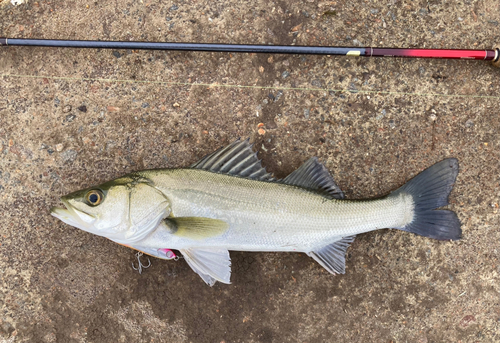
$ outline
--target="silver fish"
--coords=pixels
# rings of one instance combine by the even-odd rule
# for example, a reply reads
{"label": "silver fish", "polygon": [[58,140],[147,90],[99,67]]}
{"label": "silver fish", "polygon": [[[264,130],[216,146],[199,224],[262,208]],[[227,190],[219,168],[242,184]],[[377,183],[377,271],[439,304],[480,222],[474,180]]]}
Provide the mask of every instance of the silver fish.
{"label": "silver fish", "polygon": [[345,270],[345,252],[357,234],[385,228],[393,228],[440,240],[455,240],[461,237],[460,221],[453,211],[437,209],[448,204],[448,198],[458,173],[458,161],[452,158],[443,160],[422,172],[397,190],[381,198],[366,200],[346,200],[326,168],[315,158],[311,158],[295,171],[282,180],[276,180],[262,167],[248,140],[238,140],[228,146],[220,149],[187,168],[138,171],[100,185],[69,194],[60,198],[66,208],[52,208],[50,214],[68,224],[159,258],[172,259],[175,255],[170,249],[178,249],[189,265],[207,284],[212,285],[217,281],[230,284],[231,265],[229,251],[264,251],[302,252],[308,254],[332,274],[343,274]]}

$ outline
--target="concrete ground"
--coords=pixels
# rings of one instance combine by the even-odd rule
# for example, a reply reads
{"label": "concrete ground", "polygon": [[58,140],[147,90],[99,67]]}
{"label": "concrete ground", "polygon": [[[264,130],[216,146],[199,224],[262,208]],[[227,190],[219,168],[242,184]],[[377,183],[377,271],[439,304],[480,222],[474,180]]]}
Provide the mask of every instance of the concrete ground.
{"label": "concrete ground", "polygon": [[[0,342],[477,342],[500,342],[500,165],[499,70],[482,61],[421,60],[183,52],[87,50],[6,47],[0,48],[0,307]],[[449,156],[460,159],[460,173],[449,201],[462,222],[463,239],[455,242],[440,242],[391,229],[359,235],[348,251],[346,275],[332,276],[305,254],[232,252],[233,272],[231,285],[217,284],[211,289],[183,262],[152,260],[152,266],[140,275],[132,269],[134,251],[71,227],[50,216],[49,209],[59,204],[59,196],[141,169],[185,166],[239,137],[251,137],[264,163],[278,178],[287,175],[308,158],[316,155],[330,170],[349,199],[383,196],[432,164]],[[374,1],[216,1],[201,0],[157,1],[30,1],[16,6],[5,0],[0,0],[0,36],[38,38],[129,40],[438,48],[489,48],[500,41],[500,9],[498,1],[396,0]]]}

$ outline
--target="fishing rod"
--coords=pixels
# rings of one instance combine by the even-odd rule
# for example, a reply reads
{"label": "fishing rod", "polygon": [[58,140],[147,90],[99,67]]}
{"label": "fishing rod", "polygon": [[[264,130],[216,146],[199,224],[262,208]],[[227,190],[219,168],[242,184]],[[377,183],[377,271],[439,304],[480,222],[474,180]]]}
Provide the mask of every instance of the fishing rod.
{"label": "fishing rod", "polygon": [[82,48],[111,49],[128,49],[137,50],[141,49],[152,50],[191,51],[249,53],[288,54],[333,55],[376,57],[434,58],[441,59],[467,59],[492,61],[493,65],[500,68],[500,46],[487,50],[445,49],[424,49],[356,47],[300,46],[266,45],[235,44],[189,43],[162,42],[116,41],[69,40],[30,39],[0,38],[0,46],[24,46],[47,47]]}

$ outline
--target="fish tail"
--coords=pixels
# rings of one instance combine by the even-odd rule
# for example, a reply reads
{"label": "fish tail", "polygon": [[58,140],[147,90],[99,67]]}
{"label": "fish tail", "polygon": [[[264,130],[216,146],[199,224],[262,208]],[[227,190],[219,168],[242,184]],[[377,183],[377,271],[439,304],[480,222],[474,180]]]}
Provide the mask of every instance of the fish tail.
{"label": "fish tail", "polygon": [[447,210],[436,210],[439,208],[448,205],[448,198],[456,179],[459,168],[457,159],[453,158],[449,158],[435,164],[422,172],[408,182],[390,195],[391,196],[410,195],[413,201],[413,219],[407,224],[399,229],[417,234],[423,236],[439,240],[457,240],[461,238],[461,224],[457,216],[453,211]]}

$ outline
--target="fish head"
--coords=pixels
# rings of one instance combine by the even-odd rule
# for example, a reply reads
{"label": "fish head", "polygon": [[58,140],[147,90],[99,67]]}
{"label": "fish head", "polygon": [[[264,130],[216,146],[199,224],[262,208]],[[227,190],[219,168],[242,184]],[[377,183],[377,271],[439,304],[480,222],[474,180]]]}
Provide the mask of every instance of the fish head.
{"label": "fish head", "polygon": [[162,192],[155,188],[153,183],[148,179],[136,176],[125,176],[97,186],[77,191],[61,197],[62,202],[66,208],[51,208],[51,214],[65,223],[91,233],[108,238],[118,243],[125,244],[136,242],[144,238],[157,227],[161,220],[168,216],[170,212],[170,202]]}

